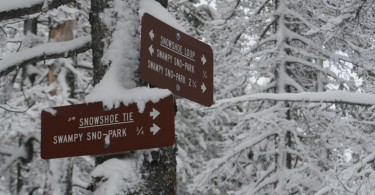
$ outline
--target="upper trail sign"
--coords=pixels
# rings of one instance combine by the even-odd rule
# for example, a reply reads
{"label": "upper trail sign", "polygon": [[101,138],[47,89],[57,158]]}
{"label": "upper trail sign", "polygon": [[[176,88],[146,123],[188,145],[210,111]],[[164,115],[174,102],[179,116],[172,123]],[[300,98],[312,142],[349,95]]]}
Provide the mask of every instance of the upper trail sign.
{"label": "upper trail sign", "polygon": [[173,92],[174,94],[210,107],[213,103],[213,53],[210,46],[172,27],[146,13],[142,16],[141,43],[141,51],[140,74],[143,80],[161,88],[166,88]]}
{"label": "upper trail sign", "polygon": [[98,102],[86,104],[82,104],[50,108],[43,110],[41,117],[41,155],[43,159],[88,155],[99,155],[117,153],[126,151],[170,146],[175,143],[174,114],[173,98],[171,95],[155,103],[151,102],[147,102],[144,110],[141,114],[135,102],[126,106],[122,104],[117,108],[109,110],[103,110],[102,102]]}

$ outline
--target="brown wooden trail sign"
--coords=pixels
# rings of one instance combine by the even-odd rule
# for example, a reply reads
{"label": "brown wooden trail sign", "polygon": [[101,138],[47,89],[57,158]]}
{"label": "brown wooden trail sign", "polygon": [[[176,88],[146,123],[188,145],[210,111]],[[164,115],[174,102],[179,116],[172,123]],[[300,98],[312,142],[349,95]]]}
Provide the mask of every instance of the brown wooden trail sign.
{"label": "brown wooden trail sign", "polygon": [[174,94],[188,99],[206,106],[211,106],[213,103],[213,53],[210,46],[172,27],[146,13],[142,16],[141,43],[141,51],[140,74],[143,80],[158,87],[168,89]]}
{"label": "brown wooden trail sign", "polygon": [[101,102],[49,108],[42,111],[41,120],[41,155],[43,159],[89,155],[101,155],[119,153],[127,151],[170,146],[175,143],[174,114],[173,97],[169,96],[156,103],[151,102],[147,102],[144,111],[140,114],[136,102],[126,106],[122,104],[117,108],[106,111]]}

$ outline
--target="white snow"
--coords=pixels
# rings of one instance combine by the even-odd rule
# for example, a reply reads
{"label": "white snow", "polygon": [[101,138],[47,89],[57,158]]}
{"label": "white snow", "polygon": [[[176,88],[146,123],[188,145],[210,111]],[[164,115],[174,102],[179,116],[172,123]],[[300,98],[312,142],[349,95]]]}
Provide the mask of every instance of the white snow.
{"label": "white snow", "polygon": [[0,71],[2,71],[12,66],[18,65],[23,62],[30,59],[40,56],[47,55],[62,53],[70,51],[82,46],[90,42],[91,42],[91,36],[85,36],[83,37],[77,38],[71,41],[52,43],[48,43],[36,46],[32,48],[23,50],[15,53],[13,53],[6,57],[2,60],[0,60]]}
{"label": "white snow", "polygon": [[51,181],[51,186],[52,190],[51,194],[58,195],[63,195],[63,190],[62,192],[60,185],[61,187],[60,181],[61,183],[61,178],[65,173],[64,167],[67,165],[68,159],[66,158],[62,159],[51,159],[49,162],[50,170],[51,172],[48,179]]}
{"label": "white snow", "polygon": [[144,13],[147,13],[162,21],[180,31],[185,32],[185,30],[177,21],[161,4],[156,1],[152,0],[140,0],[139,4],[140,4],[139,14],[141,19]]}
{"label": "white snow", "polygon": [[[104,105],[110,108],[114,107],[118,107],[121,102],[127,105],[131,103],[136,103],[140,112],[143,112],[147,102],[151,101],[155,103],[171,94],[170,90],[144,87],[137,87],[135,73],[139,66],[139,42],[140,42],[134,34],[139,28],[139,23],[136,22],[138,18],[129,9],[129,5],[120,1],[115,1],[113,7],[114,11],[118,14],[116,22],[112,23],[113,18],[110,12],[105,12],[100,16],[109,28],[114,31],[112,35],[112,41],[108,48],[107,55],[103,56],[103,60],[107,62],[111,62],[108,70],[99,84],[97,84],[86,98],[86,102],[102,101]],[[166,18],[169,23],[174,22],[177,27],[177,23],[171,15],[159,3],[152,1],[139,1],[141,13],[150,12],[155,14],[159,17]]]}
{"label": "white snow", "polygon": [[8,0],[4,0],[0,1],[0,12],[9,11],[9,10],[13,10],[30,7],[34,5],[43,3],[45,1],[43,0]]}
{"label": "white snow", "polygon": [[193,5],[197,7],[202,6],[210,6],[216,10],[217,9],[216,6],[216,1],[218,0],[213,0],[209,1],[205,0],[202,0],[200,1],[196,4]]}
{"label": "white snow", "polygon": [[[122,103],[126,105],[136,103],[140,112],[144,111],[146,103],[151,101],[155,103],[171,94],[170,90],[145,87],[138,87],[136,82],[139,78],[135,75],[139,65],[139,57],[140,37],[136,34],[139,30],[140,20],[133,12],[132,7],[139,4],[137,3],[126,2],[119,0],[115,0],[111,8],[104,12],[100,16],[106,25],[112,32],[112,39],[110,44],[101,61],[109,64],[109,68],[102,79],[85,98],[86,102],[91,102],[102,101],[104,106],[110,108],[117,107]],[[126,159],[122,160],[116,159],[111,159],[96,167],[91,174],[92,177],[103,177],[98,189],[96,189],[95,194],[116,194],[119,192],[136,190],[141,181],[140,174],[138,170],[137,164],[143,164],[136,158],[134,159]],[[174,18],[158,3],[154,1],[146,1],[142,0],[139,2],[140,10],[140,17],[147,12],[171,25],[177,29],[182,30]],[[117,13],[117,20],[113,21],[113,12]],[[110,143],[109,136],[105,140],[105,145]]]}
{"label": "white snow", "polygon": [[0,48],[4,48],[6,46],[7,42],[7,38],[6,34],[2,31],[0,29]]}
{"label": "white snow", "polygon": [[268,93],[261,93],[246,95],[241,96],[233,98],[218,100],[214,106],[214,107],[218,107],[223,104],[250,101],[268,100],[285,101],[310,102],[318,102],[337,103],[341,103],[369,105],[375,105],[375,95],[367,93],[358,93],[336,90],[338,91],[316,92],[290,93],[280,93],[276,94]]}
{"label": "white snow", "polygon": [[17,148],[15,148],[7,146],[1,146],[0,151],[0,155],[5,155],[10,156],[14,153],[17,152]]}
{"label": "white snow", "polygon": [[13,151],[12,155],[6,159],[6,161],[1,164],[0,167],[0,173],[2,173],[6,170],[15,162],[19,159],[23,157],[26,158],[27,156],[27,154],[24,147],[22,146],[15,151]]}
{"label": "white snow", "polygon": [[57,110],[56,110],[52,108],[45,108],[44,111],[49,113],[54,116],[56,116]]}
{"label": "white snow", "polygon": [[91,102],[102,101],[104,105],[109,108],[118,107],[122,101],[126,105],[133,103],[137,103],[138,108],[141,113],[144,111],[145,105],[147,102],[151,101],[155,103],[171,94],[169,90],[154,88],[143,87],[139,87],[131,89],[127,89],[112,83],[113,82],[102,82],[98,84],[101,87],[95,87],[91,93],[86,97],[86,102]]}
{"label": "white snow", "polygon": [[91,174],[92,177],[103,177],[103,179],[108,179],[102,183],[98,189],[96,189],[95,194],[104,194],[113,195],[124,190],[132,189],[136,189],[135,185],[136,186],[141,183],[140,173],[138,173],[137,163],[137,159],[126,159],[122,160],[116,159],[110,159],[99,165],[95,168]]}

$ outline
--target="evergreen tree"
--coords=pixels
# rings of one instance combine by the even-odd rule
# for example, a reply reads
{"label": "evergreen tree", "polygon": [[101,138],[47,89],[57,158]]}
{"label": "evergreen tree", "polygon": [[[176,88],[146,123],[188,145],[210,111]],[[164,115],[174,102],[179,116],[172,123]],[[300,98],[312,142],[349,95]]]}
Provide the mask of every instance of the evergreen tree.
{"label": "evergreen tree", "polygon": [[[354,64],[359,65],[357,58],[349,58],[345,55],[338,53],[343,47],[329,47],[337,45],[331,42],[327,44],[326,32],[335,29],[331,22],[337,18],[322,22],[317,14],[327,11],[324,7],[327,2],[276,0],[274,1],[218,1],[218,9],[222,7],[226,10],[227,28],[244,33],[240,36],[245,43],[257,39],[251,50],[243,48],[250,69],[248,82],[250,94],[237,97],[218,100],[215,107],[219,107],[221,113],[223,107],[237,107],[242,104],[246,106],[238,122],[229,130],[216,129],[215,134],[221,134],[228,139],[220,145],[226,150],[219,157],[210,161],[206,166],[206,170],[197,177],[191,190],[220,194],[225,193],[254,194],[290,194],[334,192],[339,193],[348,188],[339,185],[339,180],[333,178],[337,163],[344,162],[343,157],[351,147],[341,147],[343,143],[348,144],[353,142],[367,127],[354,122],[349,116],[336,112],[340,110],[347,113],[349,108],[338,104],[330,104],[329,97],[323,96],[323,104],[307,103],[299,103],[299,101],[314,101],[303,98],[294,98],[294,94],[312,92],[319,94],[335,87],[350,91],[356,91],[357,87],[354,83],[351,71],[346,68]],[[246,21],[242,28],[239,22],[229,25],[230,18],[241,17],[238,21]],[[328,188],[327,180],[336,184],[337,188]],[[342,72],[350,72],[350,76],[343,76]],[[357,183],[353,188],[359,189],[362,187]],[[251,15],[241,14],[241,10],[246,13]],[[357,133],[349,133],[358,129]],[[327,175],[333,176],[328,179]]]}

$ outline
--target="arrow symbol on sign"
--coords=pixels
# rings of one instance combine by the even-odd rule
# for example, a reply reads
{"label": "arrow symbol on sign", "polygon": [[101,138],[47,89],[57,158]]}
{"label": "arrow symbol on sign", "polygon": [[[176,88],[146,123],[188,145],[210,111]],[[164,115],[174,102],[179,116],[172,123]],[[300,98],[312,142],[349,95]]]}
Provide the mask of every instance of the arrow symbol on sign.
{"label": "arrow symbol on sign", "polygon": [[153,125],[150,129],[150,130],[153,134],[154,136],[157,132],[158,134],[158,132],[160,129],[161,128],[156,125],[154,123]]}
{"label": "arrow symbol on sign", "polygon": [[149,51],[151,55],[152,56],[154,52],[154,51],[152,44],[149,48]]}
{"label": "arrow symbol on sign", "polygon": [[204,83],[202,83],[201,88],[203,94],[206,90],[207,89]]}
{"label": "arrow symbol on sign", "polygon": [[204,66],[207,61],[204,55],[204,53],[201,58],[202,63]]}
{"label": "arrow symbol on sign", "polygon": [[152,41],[153,41],[153,40],[155,36],[154,31],[153,33],[153,28],[149,33],[149,35]]}
{"label": "arrow symbol on sign", "polygon": [[153,108],[152,112],[150,112],[150,117],[152,117],[154,121],[154,119],[161,113],[159,111]]}

